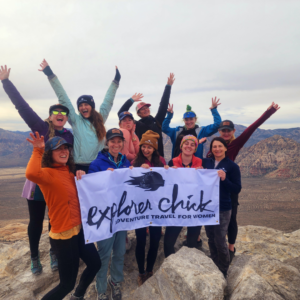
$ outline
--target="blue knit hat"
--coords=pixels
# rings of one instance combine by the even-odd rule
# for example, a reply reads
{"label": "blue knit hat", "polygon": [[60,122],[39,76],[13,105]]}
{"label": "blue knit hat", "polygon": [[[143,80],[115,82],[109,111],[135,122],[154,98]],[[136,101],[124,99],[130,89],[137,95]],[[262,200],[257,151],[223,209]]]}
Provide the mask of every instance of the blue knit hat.
{"label": "blue knit hat", "polygon": [[86,103],[92,107],[93,108],[95,108],[95,103],[92,96],[88,95],[83,95],[79,97],[77,101],[77,106],[79,110],[79,108],[80,104],[85,103]]}

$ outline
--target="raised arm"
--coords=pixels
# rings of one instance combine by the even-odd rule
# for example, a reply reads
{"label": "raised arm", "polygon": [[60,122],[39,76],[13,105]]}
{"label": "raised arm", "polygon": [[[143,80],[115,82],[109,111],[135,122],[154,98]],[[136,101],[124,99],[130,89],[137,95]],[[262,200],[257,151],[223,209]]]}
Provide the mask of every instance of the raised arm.
{"label": "raised arm", "polygon": [[257,120],[243,131],[243,133],[232,142],[238,143],[239,149],[241,149],[251,136],[256,129],[261,125],[279,109],[280,109],[279,105],[272,102],[272,103],[259,119]]}
{"label": "raised arm", "polygon": [[134,102],[138,102],[142,100],[143,96],[144,97],[142,93],[135,93],[132,97],[125,102],[118,112],[118,115],[123,112],[128,111],[129,111],[130,108]]}
{"label": "raised arm", "polygon": [[170,75],[168,79],[167,84],[164,91],[159,107],[158,111],[155,117],[156,120],[161,124],[162,124],[165,118],[168,107],[169,101],[170,100],[171,88],[175,80],[174,74],[172,73],[170,73]]}
{"label": "raised arm", "polygon": [[44,151],[45,145],[43,136],[40,137],[39,133],[37,131],[36,134],[36,138],[33,133],[30,133],[32,140],[27,138],[27,141],[31,143],[33,146],[33,152],[31,157],[28,163],[25,174],[27,179],[37,184],[49,183],[51,179],[47,172],[41,167],[42,158]]}
{"label": "raised arm", "polygon": [[100,107],[100,111],[99,111],[103,118],[104,122],[105,123],[111,110],[116,93],[119,86],[119,82],[121,78],[121,76],[117,67],[116,68],[116,73],[115,77],[108,90],[106,94],[103,102]]}
{"label": "raised arm", "polygon": [[162,132],[166,134],[172,139],[173,135],[176,135],[176,128],[172,128],[169,126],[172,118],[173,118],[173,105],[168,104],[170,105],[169,106],[167,110],[167,115],[162,124]]}
{"label": "raised arm", "polygon": [[7,65],[1,66],[0,73],[0,80],[2,81],[3,87],[5,91],[9,97],[22,118],[32,131],[37,131],[41,134],[46,134],[48,127],[44,121],[38,116],[24,99],[13,84],[9,79],[10,69],[7,69]]}
{"label": "raised arm", "polygon": [[62,85],[55,74],[53,72],[45,59],[44,59],[42,63],[40,64],[41,68],[39,71],[43,71],[46,76],[48,76],[49,81],[59,101],[59,103],[65,106],[69,109],[68,121],[71,125],[76,123],[76,121],[79,117],[76,113],[74,108],[69,98]]}
{"label": "raised arm", "polygon": [[219,126],[221,122],[222,121],[217,109],[217,107],[222,103],[219,103],[220,99],[217,100],[217,97],[213,98],[212,99],[212,104],[210,108],[212,115],[213,115],[214,123],[210,125],[202,127],[201,131],[199,132],[198,139],[205,137],[208,137],[216,133],[217,133]]}

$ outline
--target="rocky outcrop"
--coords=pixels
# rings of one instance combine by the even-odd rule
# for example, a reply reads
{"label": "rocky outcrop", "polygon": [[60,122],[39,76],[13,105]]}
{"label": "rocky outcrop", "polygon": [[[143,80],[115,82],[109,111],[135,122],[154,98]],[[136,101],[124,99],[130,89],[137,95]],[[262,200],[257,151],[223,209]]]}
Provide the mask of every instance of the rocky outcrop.
{"label": "rocky outcrop", "polygon": [[276,135],[274,136],[259,142],[249,148],[243,148],[240,153],[235,162],[239,165],[242,176],[247,177],[258,177],[263,176],[271,178],[296,178],[300,176],[300,144],[291,139]]}
{"label": "rocky outcrop", "polygon": [[[136,243],[134,230],[127,233],[132,243],[132,247],[125,256],[124,269],[125,280],[122,285],[123,300],[188,299],[223,299],[224,295],[228,299],[299,299],[299,283],[300,276],[299,272],[300,258],[300,230],[289,233],[285,233],[265,227],[246,226],[239,228],[239,233],[236,245],[237,252],[229,270],[227,282],[210,259],[205,231],[202,231],[203,246],[201,251],[195,249],[181,248],[184,237],[185,229],[181,233],[176,245],[177,253],[165,259],[163,252],[163,238],[161,239],[156,263],[154,269],[154,275],[139,288],[137,284],[138,271],[135,256],[135,247]],[[2,238],[7,242],[0,242],[0,299],[21,300],[38,299],[59,283],[58,272],[51,272],[49,257],[49,239],[47,233],[43,234],[40,243],[40,254],[43,267],[43,273],[36,277],[31,274],[28,241],[25,237],[26,233],[26,226],[10,225],[1,229]],[[96,299],[95,283],[92,283],[85,296],[86,300]],[[79,272],[79,277],[85,267],[82,263]],[[20,240],[15,241],[18,233]],[[9,240],[9,234],[15,237]],[[147,248],[149,241],[147,237]]]}

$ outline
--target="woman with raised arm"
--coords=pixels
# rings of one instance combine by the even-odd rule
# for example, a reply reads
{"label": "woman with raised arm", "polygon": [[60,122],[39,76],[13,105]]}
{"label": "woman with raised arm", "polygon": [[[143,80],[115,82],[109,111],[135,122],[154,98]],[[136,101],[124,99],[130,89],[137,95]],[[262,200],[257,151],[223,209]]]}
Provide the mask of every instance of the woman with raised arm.
{"label": "woman with raised arm", "polygon": [[[236,130],[235,130],[233,122],[229,120],[224,120],[220,125],[218,130],[221,137],[226,141],[228,150],[227,148],[226,156],[234,162],[240,150],[245,144],[249,139],[256,129],[268,119],[272,115],[281,107],[273,102],[272,103],[259,119],[245,129],[239,137],[235,138],[234,134]],[[231,217],[228,229],[228,244],[231,262],[236,252],[235,245],[234,247],[238,232],[237,218],[238,198],[238,193],[231,193],[232,209]],[[211,153],[208,153],[207,157],[210,157]]]}
{"label": "woman with raised arm", "polygon": [[[141,228],[135,230],[136,234],[136,249],[135,253],[138,266],[139,270],[138,280],[138,285],[140,286],[149,278],[153,275],[153,269],[156,259],[162,230],[161,226],[153,227],[155,226],[150,226],[149,229],[150,241],[150,245],[147,256],[147,263],[146,272],[144,267],[145,261],[145,252],[147,232],[147,227]],[[159,134],[150,130],[143,134],[140,143],[139,151],[136,157],[132,163],[133,167],[142,167],[147,169],[151,167],[163,167],[168,168],[165,161],[163,157],[159,155],[158,148],[158,144]]]}
{"label": "woman with raised arm", "polygon": [[[106,293],[108,283],[111,290],[111,300],[122,300],[121,287],[121,283],[124,279],[123,271],[124,261],[124,257],[126,250],[126,241],[127,231],[120,231],[115,233],[114,233],[112,237],[101,241],[97,242],[99,256],[101,260],[102,266],[97,274],[96,281],[96,287],[98,295],[98,300],[109,300],[108,296]],[[106,148],[99,152],[97,157],[90,165],[88,173],[94,173],[108,170],[113,171],[116,169],[126,168],[130,167],[130,163],[126,156],[121,154],[121,152],[124,146],[124,137],[122,131],[116,128],[114,128],[107,131],[106,136]],[[108,265],[111,256],[110,275],[107,279]]]}
{"label": "woman with raised arm", "polygon": [[[139,139],[141,139],[143,134],[147,131],[151,130],[159,134],[161,136],[158,140],[158,151],[161,156],[164,157],[164,153],[162,135],[162,129],[161,127],[167,111],[171,92],[171,88],[175,80],[173,73],[170,73],[170,77],[168,79],[159,107],[158,112],[154,118],[150,113],[150,108],[151,104],[143,102],[137,103],[136,110],[137,114],[141,119],[136,122],[136,133]],[[124,111],[128,111],[134,102],[139,102],[143,98],[143,94],[135,94],[128,100],[124,104],[119,111],[118,115]]]}
{"label": "woman with raised arm", "polygon": [[[193,135],[188,135],[183,137],[180,145],[181,153],[177,157],[170,160],[168,166],[175,168],[189,168],[202,169],[202,159],[195,156],[196,150],[197,152],[198,142],[197,138]],[[164,241],[164,251],[165,257],[175,253],[174,246],[179,235],[183,227],[173,226],[167,226],[166,229]],[[197,239],[199,235],[201,230],[201,226],[195,226],[193,227],[188,227],[187,236],[187,246],[190,248],[197,248]],[[201,139],[200,142],[204,142]]]}
{"label": "woman with raised arm", "polygon": [[74,158],[77,170],[83,170],[87,173],[91,162],[97,157],[98,152],[104,148],[105,144],[105,137],[106,131],[104,125],[108,117],[110,111],[112,107],[121,76],[117,68],[115,78],[111,84],[105,96],[103,103],[101,105],[98,113],[95,109],[95,103],[93,97],[89,95],[83,95],[78,98],[77,103],[79,114],[77,114],[69,98],[57,77],[52,71],[47,62],[43,60],[40,71],[43,71],[45,75],[47,75],[50,83],[56,94],[60,103],[68,108],[70,112],[68,121],[72,127],[74,136]]}
{"label": "woman with raised arm", "polygon": [[[80,206],[75,183],[75,166],[70,149],[72,145],[62,138],[55,136],[44,143],[44,137],[39,135],[37,131],[35,136],[30,132],[32,140],[27,139],[33,146],[33,152],[26,170],[26,178],[37,183],[40,187],[48,207],[52,227],[49,235],[52,248],[57,257],[60,282],[59,285],[47,293],[41,300],[59,300],[63,298],[74,289],[77,277],[80,257],[86,265],[74,294],[71,296],[70,300],[83,300],[86,290],[93,280],[101,266],[101,262],[94,244],[85,244],[81,221]],[[79,170],[76,173],[77,180],[86,172]]]}
{"label": "woman with raised arm", "polygon": [[[61,104],[53,105],[49,108],[49,116],[45,121],[40,118],[24,99],[13,84],[9,79],[10,71],[6,66],[1,66],[0,73],[0,79],[2,82],[4,89],[22,118],[28,126],[33,132],[37,132],[45,137],[45,141],[52,137],[57,136],[63,137],[68,143],[73,144],[73,136],[71,132],[64,127],[68,119],[69,109]],[[42,267],[39,255],[39,243],[43,228],[43,223],[45,214],[46,204],[44,197],[38,185],[26,179],[22,194],[22,197],[27,199],[29,214],[28,234],[31,256],[31,272],[35,275],[39,275],[42,271]],[[57,261],[55,255],[50,248],[50,264],[53,271],[57,270]],[[49,221],[49,232],[51,227]]]}
{"label": "woman with raised arm", "polygon": [[135,133],[136,124],[132,115],[130,112],[121,112],[119,116],[119,125],[120,129],[123,133],[124,139],[124,146],[121,152],[124,155],[126,155],[126,157],[130,162],[135,159],[136,156],[139,150],[139,139]]}
{"label": "woman with raised arm", "polygon": [[[220,99],[217,100],[217,97],[212,98],[212,104],[210,108],[212,114],[214,119],[214,123],[210,125],[200,127],[196,124],[197,120],[196,114],[188,104],[187,109],[183,116],[184,126],[179,126],[172,128],[169,126],[172,118],[173,118],[173,105],[169,105],[167,116],[164,120],[162,126],[162,131],[169,136],[173,145],[172,150],[172,158],[177,157],[181,152],[181,146],[180,148],[182,138],[187,135],[194,135],[198,139],[211,136],[216,133],[221,122],[221,118],[216,108],[222,103],[218,103]],[[199,144],[197,151],[195,154],[196,157],[203,158],[203,144]]]}
{"label": "woman with raised arm", "polygon": [[231,203],[231,193],[238,194],[241,190],[241,176],[239,166],[232,161],[226,154],[228,150],[226,141],[220,137],[216,137],[211,141],[210,148],[211,158],[206,158],[202,161],[204,169],[217,169],[220,180],[220,202],[219,225],[213,225],[205,226],[206,233],[208,238],[208,242],[212,259],[226,279],[228,269],[230,264],[230,256],[226,241],[226,236],[231,215],[232,204]]}

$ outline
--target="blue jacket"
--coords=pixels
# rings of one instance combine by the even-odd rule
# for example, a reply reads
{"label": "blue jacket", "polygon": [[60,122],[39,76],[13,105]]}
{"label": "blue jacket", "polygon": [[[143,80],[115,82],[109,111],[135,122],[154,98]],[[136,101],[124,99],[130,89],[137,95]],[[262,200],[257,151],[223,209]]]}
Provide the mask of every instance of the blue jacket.
{"label": "blue jacket", "polygon": [[127,168],[131,165],[129,161],[126,157],[125,155],[119,154],[120,162],[117,166],[113,159],[109,153],[106,149],[103,149],[103,150],[99,152],[97,158],[90,164],[88,174],[102,171],[106,171],[109,168],[118,169],[123,168]]}
{"label": "blue jacket", "polygon": [[[216,108],[210,110],[213,116],[214,120],[214,124],[209,125],[196,128],[195,131],[197,135],[197,138],[200,139],[204,137],[208,137],[216,133],[221,122],[222,121],[220,116]],[[169,127],[172,117],[173,119],[173,114],[168,112],[166,117],[163,122],[162,127],[162,131],[169,136],[171,140],[173,145],[172,150],[172,158],[174,158],[174,156],[176,140],[179,134],[184,130],[184,126],[178,126],[175,128],[171,128]],[[202,159],[203,157],[203,144],[200,144],[197,149],[195,156],[198,157]]]}
{"label": "blue jacket", "polygon": [[[227,157],[220,161],[216,168],[216,169],[225,171],[226,177],[224,181],[220,181],[220,211],[227,211],[232,209],[230,194],[232,193],[237,194],[241,191],[241,176],[239,166]],[[202,165],[204,169],[215,169],[215,162],[214,158],[204,158],[202,161]]]}

